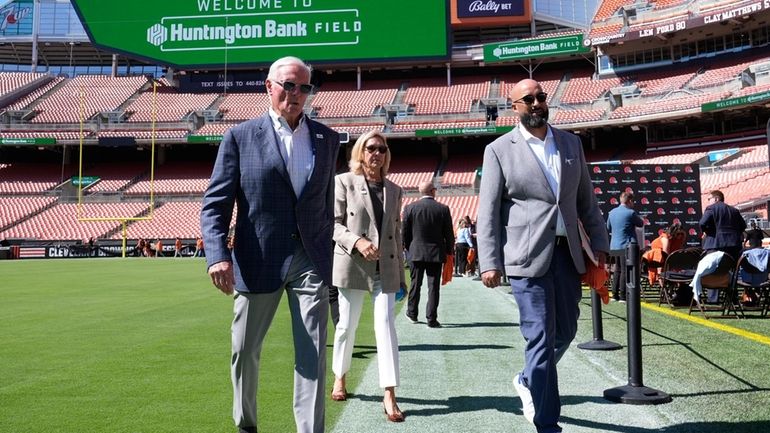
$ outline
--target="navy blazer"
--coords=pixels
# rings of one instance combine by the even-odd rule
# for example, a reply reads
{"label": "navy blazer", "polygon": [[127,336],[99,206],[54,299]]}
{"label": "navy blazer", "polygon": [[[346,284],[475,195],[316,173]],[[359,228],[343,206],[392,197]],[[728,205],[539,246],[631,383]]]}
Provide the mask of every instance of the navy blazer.
{"label": "navy blazer", "polygon": [[452,219],[449,207],[431,198],[425,197],[408,205],[404,210],[403,223],[403,240],[405,248],[408,252],[410,261],[438,262],[446,262],[446,255],[453,253],[455,240],[452,225]]}
{"label": "navy blazer", "polygon": [[[265,293],[278,290],[286,276],[294,253],[300,242],[326,284],[331,285],[334,217],[334,179],[339,143],[338,134],[324,125],[306,118],[315,159],[313,171],[300,197],[296,197],[279,148],[279,142],[269,114],[240,124],[227,131],[220,146],[209,185],[204,195],[201,213],[201,229],[206,248],[207,266],[224,261],[233,261],[236,290],[240,292]],[[235,221],[235,246],[231,254],[227,247],[227,241],[234,205],[238,205]]]}
{"label": "navy blazer", "polygon": [[706,235],[703,246],[705,250],[731,247],[740,248],[743,240],[743,233],[746,228],[746,222],[736,208],[719,201],[707,206],[699,223],[701,229]]}

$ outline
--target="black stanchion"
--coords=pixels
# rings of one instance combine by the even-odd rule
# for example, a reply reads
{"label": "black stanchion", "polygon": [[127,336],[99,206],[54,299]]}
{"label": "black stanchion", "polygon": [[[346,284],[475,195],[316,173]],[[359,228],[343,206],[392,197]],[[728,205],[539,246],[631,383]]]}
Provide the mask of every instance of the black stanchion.
{"label": "black stanchion", "polygon": [[629,404],[642,405],[667,403],[672,400],[670,396],[663,392],[643,385],[642,374],[641,310],[640,303],[640,257],[639,248],[637,242],[632,242],[627,245],[625,259],[627,296],[627,314],[628,364],[629,380],[627,385],[608,389],[604,391],[604,398],[616,402]]}
{"label": "black stanchion", "polygon": [[591,291],[591,304],[593,331],[593,340],[578,344],[578,348],[586,350],[602,350],[607,351],[621,349],[621,345],[612,341],[604,340],[603,333],[601,298],[593,288]]}

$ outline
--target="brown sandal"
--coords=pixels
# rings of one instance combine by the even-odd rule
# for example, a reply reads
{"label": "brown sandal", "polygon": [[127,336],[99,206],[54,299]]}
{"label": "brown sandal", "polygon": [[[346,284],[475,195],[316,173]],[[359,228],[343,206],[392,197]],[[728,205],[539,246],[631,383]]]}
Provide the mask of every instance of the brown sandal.
{"label": "brown sandal", "polygon": [[346,389],[343,388],[342,390],[333,390],[331,394],[331,399],[334,401],[346,401],[347,399],[347,393]]}
{"label": "brown sandal", "polygon": [[384,412],[388,421],[397,423],[399,422],[403,422],[405,419],[405,415],[400,410],[396,404],[395,409],[397,411],[392,414],[389,414],[386,408],[384,402],[383,405]]}

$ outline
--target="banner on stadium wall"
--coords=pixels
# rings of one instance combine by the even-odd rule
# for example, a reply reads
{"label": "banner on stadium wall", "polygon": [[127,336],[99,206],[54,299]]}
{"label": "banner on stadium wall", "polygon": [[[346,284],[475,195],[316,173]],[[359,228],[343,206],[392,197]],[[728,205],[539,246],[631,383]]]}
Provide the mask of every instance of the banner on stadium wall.
{"label": "banner on stadium wall", "polygon": [[751,105],[768,101],[770,101],[770,91],[766,91],[760,93],[712,102],[701,104],[701,112],[706,112],[741,106]]}
{"label": "banner on stadium wall", "polygon": [[36,145],[40,146],[49,145],[56,145],[56,138],[0,138],[0,144],[5,145]]}
{"label": "banner on stadium wall", "polygon": [[333,0],[180,0],[174,1],[136,0],[121,3],[117,10],[114,2],[99,0],[71,0],[93,44],[105,50],[123,53],[152,62],[186,68],[203,66],[220,67],[224,65],[246,67],[271,64],[275,59],[291,54],[313,63],[349,62],[353,61],[380,62],[410,59],[448,59],[450,54],[448,27],[449,8],[447,0],[399,0],[377,1]]}
{"label": "banner on stadium wall", "polygon": [[0,36],[9,36],[32,35],[34,5],[33,0],[17,0],[15,1],[0,1]]}
{"label": "banner on stadium wall", "polygon": [[474,26],[528,24],[531,20],[530,2],[523,0],[452,0],[451,5],[451,21],[453,25],[476,25]]}
{"label": "banner on stadium wall", "polygon": [[686,241],[688,246],[701,246],[699,222],[702,215],[699,166],[695,164],[594,164],[589,166],[595,194],[600,208],[605,216],[619,204],[619,197],[622,192],[629,191],[634,194],[635,202],[634,208],[645,221],[644,234],[646,247],[673,222],[679,222],[686,231],[688,236]]}
{"label": "banner on stadium wall", "polygon": [[267,73],[263,72],[255,72],[241,73],[215,74],[188,74],[179,76],[178,84],[178,91],[186,93],[266,93],[266,89],[265,82]]}
{"label": "banner on stadium wall", "polygon": [[483,49],[485,62],[489,63],[542,57],[584,53],[590,52],[589,48],[583,45],[583,34],[550,38],[489,44],[484,45]]}
{"label": "banner on stadium wall", "polygon": [[81,186],[86,187],[91,185],[95,183],[101,179],[97,176],[71,176],[71,184],[74,186]]}
{"label": "banner on stadium wall", "polygon": [[745,16],[749,16],[770,8],[770,0],[759,0],[742,6],[730,8],[719,11],[706,14],[691,18],[685,18],[664,22],[657,26],[628,32],[621,32],[609,35],[606,35],[591,39],[587,37],[584,41],[585,46],[593,46],[617,42],[624,42],[647,37],[662,36],[676,32],[715,23],[723,23],[735,18]]}
{"label": "banner on stadium wall", "polygon": [[218,143],[222,141],[224,135],[187,135],[187,143]]}
{"label": "banner on stadium wall", "polygon": [[[122,257],[123,253],[122,241],[111,240],[92,247],[86,244],[74,244],[68,245],[64,244],[44,246],[25,246],[23,245],[19,247],[19,259],[72,258],[107,257]],[[195,247],[194,240],[186,239],[181,252],[182,256],[187,257],[191,257],[194,253]],[[163,256],[168,257],[173,257],[175,249],[173,242],[169,241],[163,245]],[[126,251],[126,257],[141,257],[142,255],[135,246],[127,246]]]}
{"label": "banner on stadium wall", "polygon": [[415,137],[422,137],[453,136],[482,135],[487,135],[494,134],[501,135],[512,130],[513,126],[505,126],[493,127],[489,127],[465,127],[457,128],[435,129],[419,129],[415,130]]}

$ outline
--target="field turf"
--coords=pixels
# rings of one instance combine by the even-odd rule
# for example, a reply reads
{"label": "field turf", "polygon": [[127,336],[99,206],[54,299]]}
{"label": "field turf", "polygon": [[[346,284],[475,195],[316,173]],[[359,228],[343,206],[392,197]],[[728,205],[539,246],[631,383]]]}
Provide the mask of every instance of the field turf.
{"label": "field turf", "polygon": [[[232,395],[229,374],[229,346],[232,298],[225,296],[210,284],[203,259],[92,259],[0,261],[0,433],[169,432],[234,432],[231,416]],[[295,430],[292,410],[293,353],[288,307],[284,299],[264,345],[259,402],[260,431],[289,432]],[[371,309],[364,309],[357,345],[373,347]],[[368,362],[354,362],[350,386],[354,386]],[[328,404],[327,423],[333,423],[342,406]],[[330,328],[328,358],[331,366],[331,340],[334,331]],[[327,374],[328,390],[333,380]]]}

